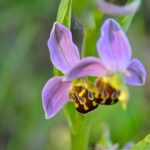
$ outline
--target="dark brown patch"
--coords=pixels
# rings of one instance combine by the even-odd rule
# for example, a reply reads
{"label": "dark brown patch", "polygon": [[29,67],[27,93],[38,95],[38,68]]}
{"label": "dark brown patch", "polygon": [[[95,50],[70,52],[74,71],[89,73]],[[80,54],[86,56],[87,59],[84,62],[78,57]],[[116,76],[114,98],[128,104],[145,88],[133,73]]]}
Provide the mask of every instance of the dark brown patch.
{"label": "dark brown patch", "polygon": [[118,103],[118,98],[120,94],[120,91],[119,91],[114,88],[108,83],[103,82],[102,78],[101,80],[100,78],[97,82],[96,80],[96,84],[95,84],[99,94],[100,95],[96,98],[95,99],[96,102],[103,105],[111,105],[116,103],[117,101]]}
{"label": "dark brown patch", "polygon": [[98,107],[99,104],[104,105],[110,105],[114,104],[118,102],[118,96],[120,95],[120,91],[119,91],[114,88],[109,84],[102,81],[104,80],[100,79],[97,81],[96,82],[96,88],[94,92],[88,89],[83,86],[74,86],[72,90],[69,94],[70,99],[72,99],[75,104],[76,110],[81,113],[84,114],[85,114],[93,110]]}
{"label": "dark brown patch", "polygon": [[85,114],[93,110],[98,107],[98,104],[95,102],[94,93],[89,90],[84,88],[85,87],[79,86],[74,87],[75,90],[71,93],[70,94],[70,98],[75,102],[76,110],[81,113],[84,114]]}

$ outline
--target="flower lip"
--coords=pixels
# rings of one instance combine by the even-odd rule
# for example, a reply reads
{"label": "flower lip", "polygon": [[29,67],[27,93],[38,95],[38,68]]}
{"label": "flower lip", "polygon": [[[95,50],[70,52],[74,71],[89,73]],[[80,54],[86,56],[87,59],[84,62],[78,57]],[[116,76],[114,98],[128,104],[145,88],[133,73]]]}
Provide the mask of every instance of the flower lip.
{"label": "flower lip", "polygon": [[121,6],[110,3],[105,0],[97,0],[97,3],[101,11],[109,15],[116,16],[121,16],[128,15],[128,14],[136,12],[140,5],[140,1],[136,0],[135,0],[132,2],[124,6]]}

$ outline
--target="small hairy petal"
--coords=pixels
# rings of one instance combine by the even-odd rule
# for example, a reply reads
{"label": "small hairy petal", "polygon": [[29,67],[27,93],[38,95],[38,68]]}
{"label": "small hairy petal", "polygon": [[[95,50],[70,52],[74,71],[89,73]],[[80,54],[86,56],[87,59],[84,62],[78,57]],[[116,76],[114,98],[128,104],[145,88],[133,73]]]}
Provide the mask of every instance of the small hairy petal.
{"label": "small hairy petal", "polygon": [[125,71],[124,77],[127,83],[127,84],[131,85],[140,86],[144,84],[146,79],[146,72],[144,67],[141,62],[137,59],[133,59],[129,65],[126,72]]}
{"label": "small hairy petal", "polygon": [[98,41],[97,44],[97,48],[98,52],[104,63],[111,72],[115,72],[116,70],[120,70],[122,71],[126,69],[130,61],[131,55],[131,48],[128,39],[120,26],[115,20],[111,19],[107,19],[103,25],[102,28],[101,32],[101,36]]}
{"label": "small hairy petal", "polygon": [[48,47],[50,51],[50,57],[52,62],[56,67],[58,69],[64,73],[64,74],[68,73],[68,72],[80,59],[80,58],[77,46],[73,43],[72,39],[72,35],[69,29],[68,29],[64,26],[59,23],[55,22],[51,32],[50,37],[48,41]]}
{"label": "small hairy petal", "polygon": [[78,78],[88,76],[97,76],[95,77],[105,75],[107,72],[105,67],[102,62],[98,59],[94,57],[87,57],[83,59],[68,73],[68,74],[65,80],[67,81],[68,79],[68,81]]}
{"label": "small hairy petal", "polygon": [[46,119],[52,118],[54,116],[59,112],[68,101],[68,89],[70,88],[71,84],[71,82],[63,82],[63,77],[57,77],[59,76],[52,78],[48,80],[44,87],[42,91],[42,100],[43,106],[45,113]]}
{"label": "small hairy petal", "polygon": [[101,11],[109,15],[117,16],[121,16],[128,15],[128,14],[136,12],[136,11],[139,7],[140,5],[140,1],[136,0],[135,0],[132,2],[124,6],[121,6],[113,4],[110,3],[105,0],[97,0],[97,3]]}

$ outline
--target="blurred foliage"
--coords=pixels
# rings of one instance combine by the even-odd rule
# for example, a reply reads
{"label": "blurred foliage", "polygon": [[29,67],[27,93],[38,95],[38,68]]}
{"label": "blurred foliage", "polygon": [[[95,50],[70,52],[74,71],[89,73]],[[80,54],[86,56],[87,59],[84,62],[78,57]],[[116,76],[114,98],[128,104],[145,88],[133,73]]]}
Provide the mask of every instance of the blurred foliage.
{"label": "blurred foliage", "polygon": [[130,149],[131,150],[149,150],[150,148],[150,135],[149,135],[144,138],[145,139],[139,142]]}
{"label": "blurred foliage", "polygon": [[71,20],[72,8],[72,0],[62,0],[59,6],[58,12],[57,15],[57,19],[56,20],[67,27],[70,28],[71,24]]}
{"label": "blurred foliage", "polygon": [[[45,120],[41,100],[41,91],[44,84],[53,74],[53,70],[52,65],[49,59],[49,52],[46,44],[53,23],[56,19],[57,12],[60,1],[58,0],[6,0],[1,0],[0,4],[0,78],[0,141],[0,150],[22,150],[26,149],[31,150],[51,149],[60,150],[65,150],[69,149],[69,133],[67,124],[63,117],[62,113],[50,120]],[[148,76],[147,77],[146,85],[143,87],[130,87],[130,99],[127,110],[123,111],[119,103],[113,106],[102,106],[94,112],[94,116],[96,119],[92,128],[92,134],[90,138],[90,144],[92,145],[99,142],[99,140],[103,132],[103,128],[101,127],[101,123],[104,123],[110,130],[112,142],[117,143],[121,147],[130,141],[138,141],[150,132],[150,124],[149,117],[150,111],[149,107],[150,103],[150,95],[149,91],[150,85],[150,79],[149,75],[150,71],[149,65],[150,45],[150,36],[147,31],[150,24],[148,20],[150,5],[144,6],[149,0],[143,0],[143,4],[140,11],[136,16],[128,32],[130,42],[133,49],[133,56],[141,59],[146,67]],[[73,3],[73,15],[76,20],[77,16],[79,22],[84,26],[91,28],[93,25],[93,20],[98,14],[97,9],[93,12],[96,7],[95,2],[90,0],[81,0],[83,1],[74,0]],[[96,43],[92,42],[86,49],[90,51],[92,55],[95,55]],[[88,30],[87,34],[96,41],[99,31],[92,31]],[[75,25],[71,26],[73,30]],[[77,40],[77,35],[75,35]]]}

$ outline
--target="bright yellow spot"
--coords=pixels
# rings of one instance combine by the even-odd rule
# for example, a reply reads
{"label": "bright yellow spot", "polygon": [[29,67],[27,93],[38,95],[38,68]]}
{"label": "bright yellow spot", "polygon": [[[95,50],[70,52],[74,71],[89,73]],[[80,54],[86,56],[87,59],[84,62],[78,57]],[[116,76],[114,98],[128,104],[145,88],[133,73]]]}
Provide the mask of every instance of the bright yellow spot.
{"label": "bright yellow spot", "polygon": [[96,92],[94,95],[95,98],[99,98],[99,94]]}
{"label": "bright yellow spot", "polygon": [[[82,87],[91,91],[92,92],[96,92],[96,90],[93,84],[94,83],[92,83],[89,81],[85,79],[76,79],[74,80],[73,80],[71,89],[69,90],[73,91],[74,89],[74,87],[78,86],[82,86]],[[84,93],[81,93],[81,97],[82,95]],[[84,90],[83,92],[85,92]]]}
{"label": "bright yellow spot", "polygon": [[104,104],[106,103],[106,99],[104,99],[99,103]]}
{"label": "bright yellow spot", "polygon": [[121,89],[121,92],[118,98],[121,103],[121,104],[124,110],[125,109],[127,108],[127,102],[129,98],[129,93],[127,89],[127,87],[126,89],[125,87]]}
{"label": "bright yellow spot", "polygon": [[92,102],[93,106],[96,106],[98,104],[96,102]]}
{"label": "bright yellow spot", "polygon": [[87,108],[86,104],[84,104],[84,110],[88,110],[88,106]]}
{"label": "bright yellow spot", "polygon": [[105,77],[104,75],[103,80],[103,82],[107,83],[110,82],[110,77]]}
{"label": "bright yellow spot", "polygon": [[80,97],[82,97],[85,93],[86,90],[84,88],[79,94]]}
{"label": "bright yellow spot", "polygon": [[78,108],[79,104],[78,106],[78,103],[75,103],[75,107]]}
{"label": "bright yellow spot", "polygon": [[119,90],[120,82],[119,84],[120,81],[118,79],[118,74],[113,74],[115,75],[105,76],[101,77],[97,79],[97,81],[98,83],[98,80],[102,80],[103,83],[109,84],[114,88],[117,90],[118,88]]}

